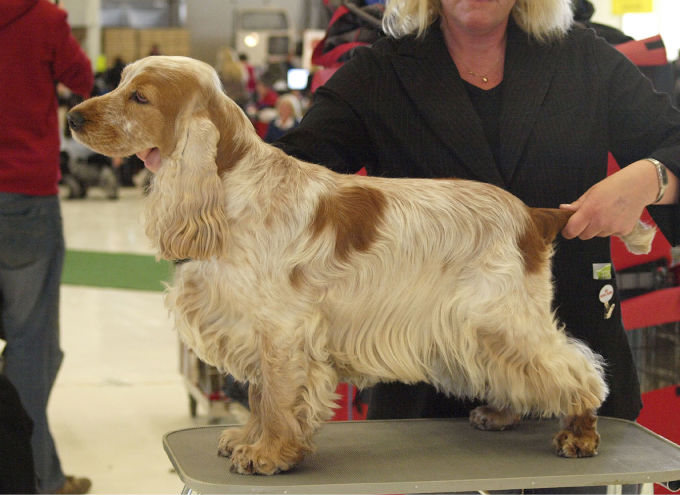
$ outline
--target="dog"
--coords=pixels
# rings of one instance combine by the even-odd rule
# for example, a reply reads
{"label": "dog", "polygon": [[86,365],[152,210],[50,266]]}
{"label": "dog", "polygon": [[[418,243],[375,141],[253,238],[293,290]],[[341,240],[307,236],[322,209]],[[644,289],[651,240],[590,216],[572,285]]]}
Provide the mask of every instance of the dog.
{"label": "dog", "polygon": [[[364,387],[380,382],[428,382],[449,395],[481,399],[487,404],[472,411],[469,421],[479,429],[500,430],[513,426],[525,415],[562,417],[561,430],[553,437],[554,452],[565,457],[595,456],[599,443],[595,413],[607,394],[602,359],[582,343],[568,336],[552,311],[551,259],[554,240],[571,214],[557,209],[529,208],[515,196],[492,185],[465,180],[391,179],[338,174],[321,166],[297,160],[260,140],[244,112],[223,93],[217,74],[208,64],[184,57],[153,56],[128,65],[116,90],[77,105],[67,117],[76,139],[100,153],[113,156],[140,155],[156,171],[145,207],[146,232],[162,259],[188,261],[179,265],[165,299],[181,338],[204,361],[249,384],[250,419],[243,427],[226,429],[219,439],[218,453],[230,458],[232,470],[244,474],[273,474],[291,469],[314,449],[312,435],[331,418],[339,379]],[[648,251],[654,231],[640,227],[624,238],[632,252]]]}

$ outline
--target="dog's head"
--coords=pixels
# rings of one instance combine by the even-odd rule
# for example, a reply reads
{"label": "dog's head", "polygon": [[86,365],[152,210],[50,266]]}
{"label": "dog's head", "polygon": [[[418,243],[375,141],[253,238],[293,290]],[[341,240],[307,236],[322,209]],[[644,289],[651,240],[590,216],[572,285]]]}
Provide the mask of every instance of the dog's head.
{"label": "dog's head", "polygon": [[126,156],[137,154],[156,175],[147,203],[146,230],[162,257],[170,259],[205,259],[223,254],[226,242],[225,202],[221,177],[243,157],[252,138],[252,126],[237,105],[224,95],[218,75],[208,64],[185,57],[151,56],[125,67],[119,87],[108,94],[87,100],[73,108],[66,117],[76,139],[96,151],[109,156]]}
{"label": "dog's head", "polygon": [[[218,157],[224,162],[217,165],[222,169],[230,167],[227,161],[235,149],[228,136],[221,136],[218,130],[221,125],[244,125],[243,117],[234,103],[224,97],[218,75],[208,64],[186,57],[152,56],[139,60],[124,69],[119,87],[105,95],[87,100],[73,108],[66,116],[75,139],[96,151],[108,156],[126,156],[138,154],[153,172],[157,171],[163,161],[171,158],[180,159],[182,154],[192,150],[186,149],[187,141],[192,137],[199,138],[206,150],[213,143],[213,148],[230,146],[230,152]],[[234,114],[224,121],[224,111]]]}

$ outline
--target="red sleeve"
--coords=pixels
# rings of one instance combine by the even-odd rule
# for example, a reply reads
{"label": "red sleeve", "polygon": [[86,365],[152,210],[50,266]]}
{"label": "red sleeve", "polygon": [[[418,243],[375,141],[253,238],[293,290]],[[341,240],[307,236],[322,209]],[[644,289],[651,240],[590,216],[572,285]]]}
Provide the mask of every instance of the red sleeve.
{"label": "red sleeve", "polygon": [[74,92],[84,97],[90,97],[94,82],[94,77],[90,60],[80,46],[77,40],[73,37],[67,18],[66,12],[61,11],[60,19],[55,28],[53,73],[55,80],[64,84]]}

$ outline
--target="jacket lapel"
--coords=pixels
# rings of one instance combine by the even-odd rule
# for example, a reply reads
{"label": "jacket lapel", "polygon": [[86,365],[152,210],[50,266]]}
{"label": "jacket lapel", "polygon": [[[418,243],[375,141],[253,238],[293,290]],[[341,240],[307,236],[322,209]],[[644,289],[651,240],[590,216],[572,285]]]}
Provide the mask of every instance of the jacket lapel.
{"label": "jacket lapel", "polygon": [[559,59],[556,45],[541,45],[529,40],[527,35],[511,21],[509,25],[502,98],[502,107],[500,125],[500,157],[505,161],[503,168],[511,172],[510,177],[514,176],[531,132],[556,70]]}
{"label": "jacket lapel", "polygon": [[423,40],[408,39],[402,44],[393,60],[393,66],[410,98],[417,103],[424,120],[452,153],[456,156],[471,178],[503,186],[503,178],[499,172],[487,143],[480,120],[473,108],[461,79],[446,47],[440,28],[434,23]]}

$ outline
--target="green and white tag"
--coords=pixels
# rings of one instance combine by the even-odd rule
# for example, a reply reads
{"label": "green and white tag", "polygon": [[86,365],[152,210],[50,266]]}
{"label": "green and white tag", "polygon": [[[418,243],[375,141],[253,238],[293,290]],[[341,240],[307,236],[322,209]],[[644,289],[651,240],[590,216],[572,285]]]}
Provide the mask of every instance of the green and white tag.
{"label": "green and white tag", "polygon": [[612,280],[612,263],[595,263],[592,265],[593,275],[593,279],[598,280]]}

